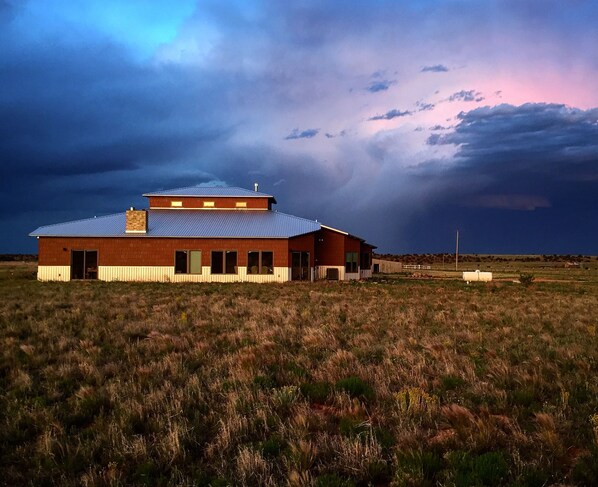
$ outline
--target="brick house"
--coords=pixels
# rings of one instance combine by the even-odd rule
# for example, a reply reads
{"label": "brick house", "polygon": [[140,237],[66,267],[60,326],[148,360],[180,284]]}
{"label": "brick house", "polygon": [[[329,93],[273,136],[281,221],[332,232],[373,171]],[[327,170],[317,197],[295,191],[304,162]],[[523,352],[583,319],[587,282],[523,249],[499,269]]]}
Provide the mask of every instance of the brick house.
{"label": "brick house", "polygon": [[371,277],[373,247],[362,239],[318,222],[282,213],[271,208],[276,202],[274,196],[257,191],[257,184],[254,191],[241,188],[198,186],[144,194],[149,200],[149,209],[130,209],[122,213],[40,227],[29,235],[37,237],[39,246],[38,279],[44,281],[54,280],[93,279],[110,281],[213,282],[278,282],[323,279],[347,280]]}

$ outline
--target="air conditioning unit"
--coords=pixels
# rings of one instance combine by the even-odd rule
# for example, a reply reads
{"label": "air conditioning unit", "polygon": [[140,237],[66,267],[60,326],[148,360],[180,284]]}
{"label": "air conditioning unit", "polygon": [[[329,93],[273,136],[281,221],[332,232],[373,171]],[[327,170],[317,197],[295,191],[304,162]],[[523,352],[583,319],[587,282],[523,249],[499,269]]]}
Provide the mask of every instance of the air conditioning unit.
{"label": "air conditioning unit", "polygon": [[327,269],[326,270],[326,279],[329,280],[339,280],[339,270],[336,268],[329,268]]}

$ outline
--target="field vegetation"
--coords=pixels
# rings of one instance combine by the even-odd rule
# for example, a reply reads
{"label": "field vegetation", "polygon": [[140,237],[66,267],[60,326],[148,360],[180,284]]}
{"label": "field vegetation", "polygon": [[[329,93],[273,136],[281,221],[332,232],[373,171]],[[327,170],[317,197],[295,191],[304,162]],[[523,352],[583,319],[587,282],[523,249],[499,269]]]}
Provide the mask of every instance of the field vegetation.
{"label": "field vegetation", "polygon": [[595,280],[547,282],[532,281],[527,287],[510,281],[468,285],[461,281],[390,276],[361,283],[267,284],[154,284],[89,282],[37,283],[34,263],[13,263],[0,265],[0,482],[9,485],[225,485],[392,486],[598,485],[598,284]]}

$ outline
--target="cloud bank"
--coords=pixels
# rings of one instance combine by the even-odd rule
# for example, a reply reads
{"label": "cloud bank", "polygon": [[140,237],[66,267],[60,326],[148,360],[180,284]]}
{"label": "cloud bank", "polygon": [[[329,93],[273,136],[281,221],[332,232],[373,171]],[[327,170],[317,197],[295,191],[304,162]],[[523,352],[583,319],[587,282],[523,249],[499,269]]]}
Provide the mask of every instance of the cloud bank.
{"label": "cloud bank", "polygon": [[[597,76],[592,47],[598,44],[598,33],[590,20],[598,15],[598,4],[582,1],[566,8],[554,1],[505,7],[467,1],[468,9],[457,9],[462,3],[433,1],[427,9],[408,3],[400,10],[383,1],[369,4],[247,2],[242,5],[213,2],[152,3],[150,18],[144,18],[136,3],[127,4],[125,17],[117,1],[87,3],[103,14],[94,16],[74,2],[0,2],[0,224],[4,231],[0,252],[35,251],[35,241],[26,234],[39,225],[115,212],[145,203],[142,192],[214,181],[251,188],[254,181],[276,194],[280,210],[327,222],[367,238],[386,252],[450,250],[455,228],[460,228],[466,250],[525,252],[594,252],[597,233],[596,111],[598,96],[591,80]],[[483,34],[495,31],[500,43]]]}

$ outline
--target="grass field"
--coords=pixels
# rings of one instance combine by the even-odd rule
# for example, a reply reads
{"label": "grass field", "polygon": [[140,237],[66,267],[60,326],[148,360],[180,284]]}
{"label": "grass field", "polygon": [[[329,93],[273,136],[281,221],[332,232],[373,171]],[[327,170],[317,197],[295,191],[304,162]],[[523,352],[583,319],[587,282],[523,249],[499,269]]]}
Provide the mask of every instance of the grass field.
{"label": "grass field", "polygon": [[495,486],[598,485],[598,282],[596,270],[550,270],[552,278],[526,286],[511,281],[529,267],[508,269],[504,281],[473,285],[454,279],[416,279],[407,274],[359,283],[267,284],[152,284],[88,282],[40,283],[35,280],[35,264],[0,264],[0,483],[8,485],[310,485],[321,486],[397,485]]}

